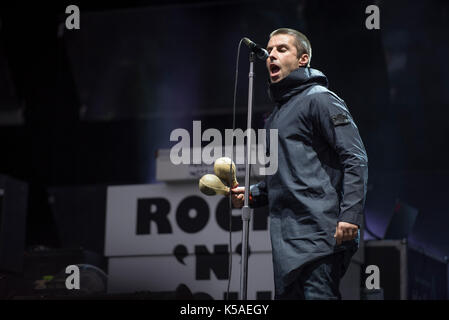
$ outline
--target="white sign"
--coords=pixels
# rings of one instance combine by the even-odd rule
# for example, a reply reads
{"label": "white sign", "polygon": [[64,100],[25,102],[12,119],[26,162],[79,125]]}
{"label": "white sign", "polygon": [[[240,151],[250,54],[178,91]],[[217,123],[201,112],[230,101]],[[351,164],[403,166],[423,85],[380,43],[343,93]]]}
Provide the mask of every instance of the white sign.
{"label": "white sign", "polygon": [[[228,199],[223,196],[205,196],[200,192],[197,184],[183,184],[167,185],[163,184],[108,187],[107,198],[105,253],[106,257],[117,256],[149,255],[172,254],[177,246],[182,245],[186,247],[188,254],[194,253],[196,245],[206,246],[209,251],[213,251],[216,244],[227,244],[229,240],[229,220]],[[252,252],[271,252],[271,246],[268,228],[268,215],[266,207],[264,210],[254,210],[250,224],[249,242]],[[233,228],[240,226],[239,231],[233,231],[232,241],[234,249],[241,241],[241,209],[233,209]]]}
{"label": "white sign", "polygon": [[[224,299],[229,277],[231,276],[230,296],[235,299],[240,287],[242,222],[240,209],[234,209],[232,213],[232,245],[233,253],[231,274],[229,274],[229,199],[223,196],[205,196],[199,190],[197,183],[185,183],[181,184],[165,184],[120,186],[109,187],[107,193],[107,204],[105,254],[109,259],[108,273],[108,293],[122,293],[142,291],[159,292],[174,292],[180,284],[185,284],[194,294],[215,299]],[[274,291],[271,245],[269,235],[269,222],[267,208],[252,210],[249,237],[248,278],[248,299],[272,299]]]}

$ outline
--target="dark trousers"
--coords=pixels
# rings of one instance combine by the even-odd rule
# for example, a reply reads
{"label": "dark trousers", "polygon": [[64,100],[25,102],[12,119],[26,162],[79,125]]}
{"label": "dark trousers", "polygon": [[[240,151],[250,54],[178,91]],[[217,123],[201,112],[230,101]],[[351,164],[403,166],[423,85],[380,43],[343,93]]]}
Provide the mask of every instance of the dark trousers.
{"label": "dark trousers", "polygon": [[284,300],[341,300],[341,295],[339,290],[340,280],[344,275],[349,265],[353,253],[347,250],[344,250],[318,259],[303,266],[294,281],[287,287],[282,295],[274,297],[275,299]]}

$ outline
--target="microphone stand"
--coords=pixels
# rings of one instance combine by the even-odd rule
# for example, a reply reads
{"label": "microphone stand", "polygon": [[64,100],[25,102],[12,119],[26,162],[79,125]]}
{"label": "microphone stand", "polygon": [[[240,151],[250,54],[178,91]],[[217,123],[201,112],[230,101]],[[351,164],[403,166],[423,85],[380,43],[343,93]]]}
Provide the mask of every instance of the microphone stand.
{"label": "microphone stand", "polygon": [[251,209],[249,206],[250,169],[251,149],[251,124],[252,116],[253,94],[254,63],[255,57],[255,53],[251,51],[249,58],[250,65],[249,76],[248,110],[247,121],[247,139],[246,144],[247,150],[245,160],[245,182],[244,205],[242,209],[242,219],[243,223],[242,230],[242,251],[241,260],[242,258],[241,267],[240,300],[247,300],[248,265],[248,250],[249,228],[249,223],[251,216]]}

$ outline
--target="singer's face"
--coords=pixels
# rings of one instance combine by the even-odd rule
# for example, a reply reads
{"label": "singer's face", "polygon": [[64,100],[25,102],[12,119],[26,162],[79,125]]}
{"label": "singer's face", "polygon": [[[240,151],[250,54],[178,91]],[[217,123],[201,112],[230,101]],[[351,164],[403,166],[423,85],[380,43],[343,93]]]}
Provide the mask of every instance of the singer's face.
{"label": "singer's face", "polygon": [[278,34],[271,37],[267,45],[267,50],[270,54],[266,61],[266,65],[269,73],[271,83],[275,83],[280,81],[289,75],[292,71],[296,69],[301,65],[300,60],[297,56],[297,49],[296,49],[294,36],[286,34]]}

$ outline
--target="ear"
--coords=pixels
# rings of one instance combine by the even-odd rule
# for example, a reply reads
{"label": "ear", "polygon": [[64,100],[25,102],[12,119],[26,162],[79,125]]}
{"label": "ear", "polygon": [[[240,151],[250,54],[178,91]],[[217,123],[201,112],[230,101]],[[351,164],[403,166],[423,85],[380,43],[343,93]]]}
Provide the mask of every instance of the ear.
{"label": "ear", "polygon": [[309,55],[305,53],[303,54],[302,54],[298,61],[298,66],[300,67],[307,66],[309,62]]}

